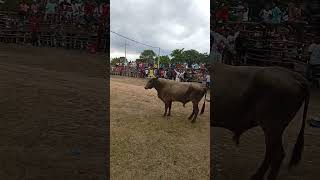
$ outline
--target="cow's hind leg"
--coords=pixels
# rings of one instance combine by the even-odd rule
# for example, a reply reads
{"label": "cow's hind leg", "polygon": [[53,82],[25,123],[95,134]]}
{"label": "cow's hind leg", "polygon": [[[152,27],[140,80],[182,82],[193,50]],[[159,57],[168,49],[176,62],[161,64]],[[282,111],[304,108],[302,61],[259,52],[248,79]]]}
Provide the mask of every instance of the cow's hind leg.
{"label": "cow's hind leg", "polygon": [[192,113],[188,118],[190,121],[194,115],[194,111],[193,109]]}
{"label": "cow's hind leg", "polygon": [[263,161],[259,168],[256,172],[251,178],[251,180],[263,180],[264,176],[270,165],[271,161],[272,152],[271,150],[272,146],[272,142],[271,139],[273,139],[269,137],[265,131],[265,141],[266,147],[265,156]]}
{"label": "cow's hind leg", "polygon": [[169,105],[166,101],[165,106],[165,111],[163,115],[164,116],[168,115],[167,114],[167,110],[169,106]]}
{"label": "cow's hind leg", "polygon": [[195,122],[199,112],[198,102],[192,102],[193,104],[193,110],[194,114],[193,119],[191,122],[194,123]]}
{"label": "cow's hind leg", "polygon": [[170,101],[168,106],[169,110],[168,115],[166,116],[171,116],[171,111],[172,101]]}
{"label": "cow's hind leg", "polygon": [[285,156],[285,155],[282,143],[282,132],[277,135],[279,136],[273,136],[272,141],[272,147],[271,154],[272,152],[271,163],[271,168],[270,172],[268,176],[268,180],[276,180],[277,177],[279,173],[281,165]]}

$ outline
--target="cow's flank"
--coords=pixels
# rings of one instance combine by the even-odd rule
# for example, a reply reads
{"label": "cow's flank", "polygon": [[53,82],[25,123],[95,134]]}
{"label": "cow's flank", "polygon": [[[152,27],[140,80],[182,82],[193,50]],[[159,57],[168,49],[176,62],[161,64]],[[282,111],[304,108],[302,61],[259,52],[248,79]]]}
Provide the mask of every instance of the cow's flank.
{"label": "cow's flank", "polygon": [[215,84],[213,91],[213,96],[214,100],[212,105],[211,122],[211,126],[226,128],[234,133],[234,140],[238,145],[240,136],[249,129],[260,125],[264,131],[266,148],[265,157],[260,167],[251,179],[254,180],[262,180],[267,170],[272,167],[268,176],[268,180],[276,180],[283,160],[285,155],[282,143],[282,136],[284,131],[301,107],[305,101],[302,126],[291,158],[290,167],[298,164],[302,155],[304,140],[304,130],[307,113],[309,98],[309,88],[307,80],[301,75],[284,68],[276,67],[262,67],[232,66],[215,63],[213,69],[213,81]]}

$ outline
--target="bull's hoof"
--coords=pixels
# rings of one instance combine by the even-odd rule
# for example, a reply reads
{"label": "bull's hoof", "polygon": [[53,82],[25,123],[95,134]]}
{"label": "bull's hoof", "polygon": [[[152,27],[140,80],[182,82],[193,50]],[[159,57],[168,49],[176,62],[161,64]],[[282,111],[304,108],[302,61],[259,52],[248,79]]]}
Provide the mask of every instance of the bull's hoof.
{"label": "bull's hoof", "polygon": [[261,175],[255,174],[252,176],[251,176],[250,180],[263,180],[263,175],[261,178]]}
{"label": "bull's hoof", "polygon": [[163,117],[166,117],[166,114],[163,114]]}
{"label": "bull's hoof", "polygon": [[171,116],[171,114],[166,115],[169,116]]}
{"label": "bull's hoof", "polygon": [[196,121],[194,118],[191,122],[191,123],[195,123]]}

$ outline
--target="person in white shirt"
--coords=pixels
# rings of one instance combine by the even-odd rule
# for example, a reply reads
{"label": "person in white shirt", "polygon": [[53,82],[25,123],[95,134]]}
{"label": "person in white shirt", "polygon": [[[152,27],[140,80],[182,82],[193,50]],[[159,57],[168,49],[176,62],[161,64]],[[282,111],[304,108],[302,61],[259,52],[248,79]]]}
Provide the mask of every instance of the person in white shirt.
{"label": "person in white shirt", "polygon": [[320,38],[316,39],[309,47],[308,50],[310,57],[309,61],[308,74],[309,78],[310,78],[312,74],[312,70],[314,66],[319,66],[320,64]]}
{"label": "person in white shirt", "polygon": [[176,80],[177,82],[181,82],[181,78],[182,80],[185,72],[185,71],[181,73],[181,72],[175,70],[177,69],[174,69],[174,70],[176,74]]}
{"label": "person in white shirt", "polygon": [[145,69],[145,77],[148,77],[149,72],[148,69]]}
{"label": "person in white shirt", "polygon": [[232,52],[235,54],[235,41],[239,35],[241,33],[238,31],[235,33],[234,33],[231,31],[228,36],[226,40],[227,40],[227,48]]}
{"label": "person in white shirt", "polygon": [[211,36],[213,37],[213,41],[211,49],[211,57],[212,57],[214,62],[222,62],[222,54],[219,50],[219,45],[222,45],[223,46],[227,44],[227,39],[222,35],[216,32],[212,31],[211,32]]}
{"label": "person in white shirt", "polygon": [[210,87],[210,74],[207,74],[206,77],[206,85],[209,89]]}
{"label": "person in white shirt", "polygon": [[248,3],[244,3],[243,16],[243,17],[242,21],[246,22],[249,21],[249,8]]}
{"label": "person in white shirt", "polygon": [[262,21],[267,23],[271,22],[272,15],[272,11],[268,8],[265,8],[261,10],[259,14],[259,15],[262,19]]}

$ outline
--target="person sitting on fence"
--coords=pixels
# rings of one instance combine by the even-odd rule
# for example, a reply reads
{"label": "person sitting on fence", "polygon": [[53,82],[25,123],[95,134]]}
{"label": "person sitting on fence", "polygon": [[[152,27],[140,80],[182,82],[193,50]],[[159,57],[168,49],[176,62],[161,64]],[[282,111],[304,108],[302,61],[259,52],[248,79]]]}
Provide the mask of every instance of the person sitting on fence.
{"label": "person sitting on fence", "polygon": [[60,17],[60,21],[65,21],[67,17],[68,4],[67,0],[64,0],[60,2],[59,7]]}
{"label": "person sitting on fence", "polygon": [[81,8],[81,4],[77,2],[79,1],[74,0],[71,1],[72,13],[73,19],[76,21],[80,20],[79,19]]}
{"label": "person sitting on fence", "polygon": [[228,6],[223,3],[221,4],[221,8],[217,10],[215,16],[217,21],[220,22],[225,22],[229,20],[229,10]]}
{"label": "person sitting on fence", "polygon": [[31,15],[36,15],[39,11],[39,4],[35,1],[33,1],[30,8],[31,10]]}
{"label": "person sitting on fence", "polygon": [[261,18],[262,22],[266,23],[270,23],[272,16],[272,12],[267,5],[266,7],[261,10],[259,14],[260,18]]}
{"label": "person sitting on fence", "polygon": [[22,19],[25,20],[27,16],[29,9],[29,5],[24,1],[26,0],[22,0],[20,4],[19,5],[19,14]]}
{"label": "person sitting on fence", "polygon": [[102,15],[107,21],[107,19],[109,16],[109,4],[107,3],[103,3],[102,6]]}
{"label": "person sitting on fence", "polygon": [[49,0],[46,5],[45,18],[46,22],[47,20],[52,21],[54,21],[55,13],[56,13],[57,3],[56,4],[55,0]]}
{"label": "person sitting on fence", "polygon": [[102,9],[99,7],[101,7],[97,2],[93,2],[94,11],[94,15],[93,13],[95,19],[99,19],[101,14],[102,14]]}
{"label": "person sitting on fence", "polygon": [[73,19],[73,11],[72,4],[68,2],[67,1],[66,8],[66,16],[68,21],[72,21]]}
{"label": "person sitting on fence", "polygon": [[89,25],[93,23],[94,19],[94,8],[93,4],[87,1],[86,3],[85,1],[84,8],[84,20],[85,20],[87,25]]}
{"label": "person sitting on fence", "polygon": [[320,38],[318,38],[309,46],[308,50],[310,58],[308,59],[310,59],[308,64],[309,64],[308,72],[308,76],[311,80],[312,76],[313,72],[312,72],[316,66],[320,67]]}
{"label": "person sitting on fence", "polygon": [[281,22],[281,17],[282,13],[280,9],[276,3],[273,3],[272,16],[272,20],[270,21],[274,24],[280,24]]}

